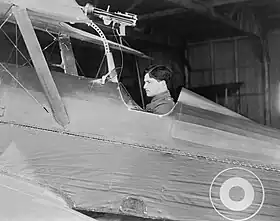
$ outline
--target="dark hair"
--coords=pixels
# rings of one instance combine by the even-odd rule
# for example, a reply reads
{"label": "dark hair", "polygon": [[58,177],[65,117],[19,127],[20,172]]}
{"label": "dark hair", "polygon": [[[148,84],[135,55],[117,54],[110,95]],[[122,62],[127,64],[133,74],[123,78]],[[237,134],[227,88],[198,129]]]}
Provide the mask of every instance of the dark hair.
{"label": "dark hair", "polygon": [[[177,102],[178,98],[185,81],[185,75],[181,75],[177,73],[179,72],[174,72],[172,69],[167,66],[161,65],[152,65],[145,69],[144,75],[148,73],[150,77],[155,79],[159,81],[164,80],[165,80],[168,89],[170,93],[172,98],[173,98],[174,102]],[[184,78],[178,80],[178,76],[182,76]]]}
{"label": "dark hair", "polygon": [[147,68],[146,68],[144,72],[145,74],[149,74],[150,77],[156,79],[158,81],[162,81],[163,79],[166,83],[168,88],[170,88],[171,84],[172,74],[172,70],[166,66],[162,65],[152,65]]}

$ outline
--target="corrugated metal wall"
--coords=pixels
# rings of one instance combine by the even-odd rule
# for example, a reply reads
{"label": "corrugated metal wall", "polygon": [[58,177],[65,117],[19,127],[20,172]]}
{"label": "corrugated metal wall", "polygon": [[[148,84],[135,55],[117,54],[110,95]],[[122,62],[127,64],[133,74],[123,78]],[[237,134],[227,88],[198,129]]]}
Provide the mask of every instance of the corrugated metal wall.
{"label": "corrugated metal wall", "polygon": [[[240,93],[240,103],[237,96],[233,96],[229,98],[229,102],[227,107],[242,114],[259,123],[264,123],[264,102],[262,82],[262,66],[256,55],[255,50],[254,40],[247,38],[234,38],[230,39],[224,39],[187,45],[191,69],[190,80],[190,86],[193,87],[238,82],[244,82],[244,84],[241,88]],[[239,105],[235,105],[237,101]]]}

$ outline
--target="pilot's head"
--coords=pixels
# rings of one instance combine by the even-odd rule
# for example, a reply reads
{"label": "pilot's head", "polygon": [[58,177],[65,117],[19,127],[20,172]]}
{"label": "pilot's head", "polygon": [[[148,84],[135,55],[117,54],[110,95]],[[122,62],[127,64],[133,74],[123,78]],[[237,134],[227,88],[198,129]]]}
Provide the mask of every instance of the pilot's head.
{"label": "pilot's head", "polygon": [[171,78],[172,72],[169,68],[163,65],[154,65],[149,67],[145,70],[144,83],[144,88],[148,97],[153,97],[168,90],[169,86],[171,82]]}

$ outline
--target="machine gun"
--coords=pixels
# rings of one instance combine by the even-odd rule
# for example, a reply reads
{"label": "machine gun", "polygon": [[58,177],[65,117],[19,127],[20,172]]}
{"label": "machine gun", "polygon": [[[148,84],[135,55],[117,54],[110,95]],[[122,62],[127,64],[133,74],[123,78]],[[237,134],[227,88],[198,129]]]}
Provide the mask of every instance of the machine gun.
{"label": "machine gun", "polygon": [[106,11],[102,9],[100,9],[88,3],[83,7],[84,11],[87,16],[91,14],[98,17],[102,19],[105,25],[110,25],[112,22],[112,27],[114,28],[116,24],[119,24],[120,35],[123,36],[125,36],[125,30],[126,26],[131,26],[135,27],[136,25],[137,19],[137,15],[129,13],[113,12],[109,12],[109,5]]}

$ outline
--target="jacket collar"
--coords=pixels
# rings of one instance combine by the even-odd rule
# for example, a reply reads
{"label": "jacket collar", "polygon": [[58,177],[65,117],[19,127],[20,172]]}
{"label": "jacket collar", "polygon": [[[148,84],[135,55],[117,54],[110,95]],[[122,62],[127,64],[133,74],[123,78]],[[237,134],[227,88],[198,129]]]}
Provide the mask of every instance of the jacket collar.
{"label": "jacket collar", "polygon": [[170,92],[168,90],[166,91],[156,95],[152,98],[151,102],[155,102],[159,100],[167,98],[171,98]]}

